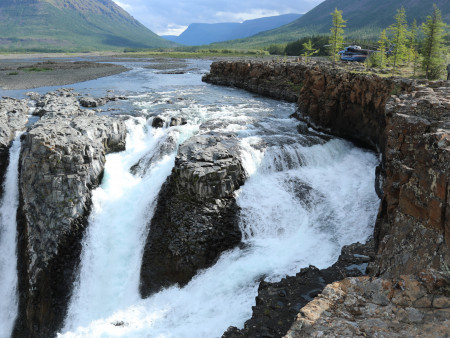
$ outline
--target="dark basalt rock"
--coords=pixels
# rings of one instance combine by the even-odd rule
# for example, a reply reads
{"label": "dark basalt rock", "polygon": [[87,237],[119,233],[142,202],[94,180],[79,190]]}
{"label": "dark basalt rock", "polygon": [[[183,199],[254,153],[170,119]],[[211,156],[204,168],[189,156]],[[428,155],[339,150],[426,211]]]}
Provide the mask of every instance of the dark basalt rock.
{"label": "dark basalt rock", "polygon": [[16,131],[24,130],[28,120],[28,111],[29,109],[26,100],[19,100],[6,97],[0,100],[0,201],[3,195],[3,186],[4,178],[9,162],[9,149],[11,142],[15,137]]}
{"label": "dark basalt rock", "polygon": [[150,229],[143,255],[140,290],[142,296],[146,297],[162,288],[177,283],[185,286],[198,270],[213,265],[220,253],[237,245],[241,239],[237,215],[239,210],[232,193],[244,183],[245,174],[237,155],[237,142],[234,138],[221,135],[200,135],[192,138],[180,146],[173,171],[161,189],[158,199],[156,210],[150,224]]}
{"label": "dark basalt rock", "polygon": [[[23,138],[19,165],[20,169],[18,223],[19,314],[14,331],[13,337],[48,337],[55,336],[63,321],[73,285],[81,251],[81,241],[90,211],[92,189],[101,182],[107,152],[125,149],[126,128],[122,121],[104,116],[95,116],[93,112],[83,111],[73,105],[66,111],[62,105],[54,104]],[[66,99],[74,103],[72,93],[62,96],[49,94],[47,104],[42,107],[50,107],[49,102],[61,102]]]}
{"label": "dark basalt rock", "polygon": [[155,116],[153,119],[152,123],[152,127],[155,128],[163,128],[164,126],[165,120],[158,116]]}
{"label": "dark basalt rock", "polygon": [[262,281],[259,286],[252,317],[245,324],[244,329],[240,330],[232,326],[224,333],[223,338],[254,337],[283,337],[291,326],[301,308],[321,293],[326,285],[345,278],[365,275],[368,263],[374,259],[375,254],[373,239],[364,244],[356,243],[343,248],[337,262],[329,268],[320,270],[313,266],[301,269],[295,276],[283,278],[280,282],[272,283]]}

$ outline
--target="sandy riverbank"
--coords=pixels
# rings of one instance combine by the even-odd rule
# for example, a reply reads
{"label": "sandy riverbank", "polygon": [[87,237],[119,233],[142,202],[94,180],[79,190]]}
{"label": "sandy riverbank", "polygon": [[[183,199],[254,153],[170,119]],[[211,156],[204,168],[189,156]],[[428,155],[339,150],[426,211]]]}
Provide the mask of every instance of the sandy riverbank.
{"label": "sandy riverbank", "polygon": [[91,80],[124,72],[128,68],[118,65],[92,62],[82,61],[78,62],[48,61],[41,62],[35,61],[0,61],[0,89],[28,89],[46,86],[61,86]]}

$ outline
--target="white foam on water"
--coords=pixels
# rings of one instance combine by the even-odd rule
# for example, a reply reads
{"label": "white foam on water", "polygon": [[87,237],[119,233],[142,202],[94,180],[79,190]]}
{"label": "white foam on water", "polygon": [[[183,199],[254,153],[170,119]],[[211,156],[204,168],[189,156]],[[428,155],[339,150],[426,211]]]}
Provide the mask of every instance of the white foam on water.
{"label": "white foam on water", "polygon": [[[115,155],[108,155],[104,181],[94,194],[94,210],[84,245],[80,278],[61,337],[219,337],[230,325],[242,327],[251,314],[251,308],[254,304],[259,280],[277,281],[286,275],[295,274],[301,268],[311,264],[321,268],[329,266],[336,260],[343,245],[366,240],[372,231],[379,202],[374,190],[374,169],[378,161],[374,154],[355,148],[350,143],[336,139],[326,142],[316,137],[310,138],[298,134],[293,120],[287,119],[290,107],[282,104],[250,98],[243,99],[225,96],[216,100],[201,97],[212,102],[205,104],[190,98],[169,107],[164,106],[165,102],[180,96],[179,91],[136,96],[144,115],[159,110],[157,114],[169,122],[171,117],[180,116],[188,119],[189,125],[155,130],[141,122],[129,126],[129,138],[126,151]],[[183,288],[174,286],[141,300],[138,293],[140,264],[146,233],[146,225],[151,218],[159,187],[170,172],[174,154],[154,164],[144,177],[131,176],[128,169],[146,153],[153,152],[158,143],[171,130],[178,132],[178,143],[198,132],[216,131],[236,133],[240,139],[241,159],[249,178],[236,194],[237,202],[241,209],[240,224],[243,235],[243,247],[224,252],[215,265],[200,272]],[[183,95],[202,95],[202,91],[183,89]]]}
{"label": "white foam on water", "polygon": [[13,142],[9,154],[9,165],[5,177],[3,198],[0,202],[0,300],[0,338],[10,337],[17,314],[18,309],[17,272],[17,228],[16,215],[19,202],[18,174],[18,170],[20,151],[21,147],[20,136],[17,136]]}

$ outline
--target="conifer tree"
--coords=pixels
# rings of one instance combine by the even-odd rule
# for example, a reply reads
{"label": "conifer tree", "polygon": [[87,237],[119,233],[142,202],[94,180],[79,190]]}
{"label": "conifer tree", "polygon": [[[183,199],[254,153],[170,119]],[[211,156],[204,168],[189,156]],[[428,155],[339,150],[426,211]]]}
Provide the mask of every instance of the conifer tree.
{"label": "conifer tree", "polygon": [[344,20],[342,16],[342,12],[336,8],[332,14],[331,12],[332,18],[332,25],[331,30],[330,28],[331,33],[329,41],[330,45],[331,45],[330,50],[333,61],[334,63],[338,56],[338,52],[343,48],[344,38],[344,31],[346,20]]}
{"label": "conifer tree", "polygon": [[380,67],[380,68],[384,68],[385,67],[386,59],[386,49],[389,43],[389,41],[386,34],[386,30],[385,29],[381,32],[380,39],[378,42],[379,44],[378,53],[378,59]]}
{"label": "conifer tree", "polygon": [[392,51],[393,65],[392,74],[394,74],[395,70],[398,66],[399,63],[406,59],[407,53],[406,41],[407,37],[407,28],[406,13],[405,9],[402,7],[397,10],[397,14],[395,16],[395,23],[391,25],[388,29],[391,33],[393,37],[392,39],[393,47]]}
{"label": "conifer tree", "polygon": [[411,26],[410,37],[410,45],[409,60],[412,60],[413,66],[413,77],[417,76],[416,75],[417,68],[419,59],[418,46],[418,35],[419,29],[417,26],[416,20],[415,18]]}
{"label": "conifer tree", "polygon": [[304,43],[303,42],[303,47],[304,51],[301,55],[305,57],[305,63],[307,63],[309,57],[315,54],[319,51],[318,49],[316,50],[313,48],[311,39],[309,39],[308,42]]}
{"label": "conifer tree", "polygon": [[443,42],[444,38],[444,30],[446,26],[443,22],[441,13],[437,6],[433,4],[433,12],[431,16],[427,16],[426,22],[422,24],[422,27],[425,37],[422,50],[423,59],[422,63],[422,67],[426,74],[427,79],[438,79],[442,70],[443,70],[445,61],[443,56],[444,52]]}

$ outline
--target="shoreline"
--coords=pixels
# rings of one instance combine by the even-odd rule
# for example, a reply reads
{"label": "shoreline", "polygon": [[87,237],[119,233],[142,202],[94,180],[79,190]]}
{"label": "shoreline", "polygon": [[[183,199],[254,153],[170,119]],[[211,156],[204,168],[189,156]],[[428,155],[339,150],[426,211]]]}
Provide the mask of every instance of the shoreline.
{"label": "shoreline", "polygon": [[106,63],[102,63],[87,61],[78,61],[74,62],[50,60],[44,61],[39,60],[27,61],[21,61],[18,59],[15,61],[2,62],[0,57],[0,89],[5,90],[15,90],[30,89],[51,86],[62,86],[92,80],[125,72],[130,69],[123,66]]}

